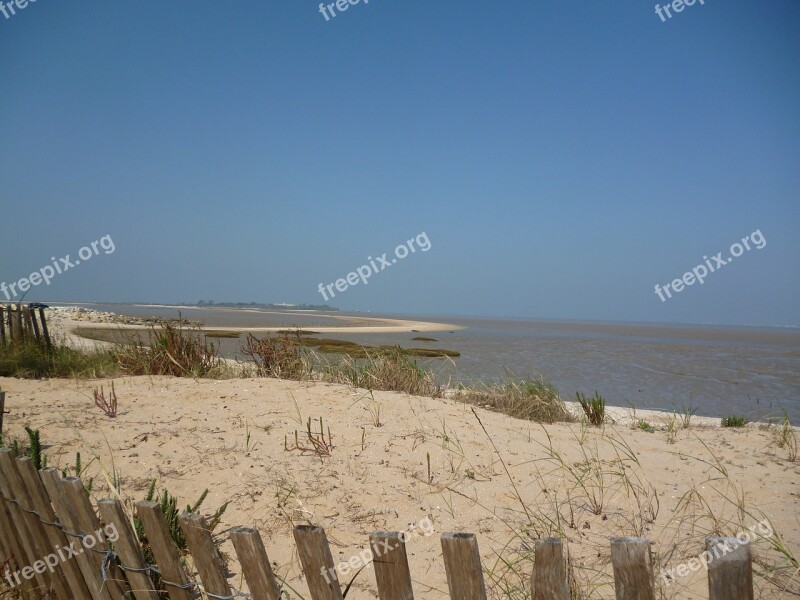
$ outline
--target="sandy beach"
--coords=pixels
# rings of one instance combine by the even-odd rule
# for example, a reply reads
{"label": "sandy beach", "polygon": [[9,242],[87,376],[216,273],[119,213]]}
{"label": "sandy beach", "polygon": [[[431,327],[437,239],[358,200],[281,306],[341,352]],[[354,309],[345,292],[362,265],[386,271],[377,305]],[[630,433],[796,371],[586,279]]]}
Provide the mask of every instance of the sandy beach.
{"label": "sandy beach", "polygon": [[[326,326],[312,325],[306,327],[301,323],[290,329],[322,333],[398,333],[452,331],[464,329],[458,325],[411,320],[364,317],[355,318],[314,311],[295,311],[290,313],[292,318],[322,318],[339,324]],[[75,347],[85,347],[84,339],[75,335],[75,330],[90,323],[94,329],[118,329],[141,330],[149,329],[150,325],[103,321],[99,316],[110,314],[84,308],[80,313],[76,307],[54,305],[48,312],[48,317],[55,325],[56,330],[65,336],[69,343]],[[264,327],[220,326],[202,326],[205,332],[273,333],[286,330],[287,326]],[[287,312],[258,310],[257,314],[286,316]],[[196,307],[157,305],[166,308],[187,311]],[[249,309],[223,309],[235,314],[241,314]],[[183,312],[183,316],[191,320],[192,312]]]}
{"label": "sandy beach", "polygon": [[[477,533],[491,598],[500,598],[502,586],[520,582],[499,560],[518,561],[520,573],[530,572],[526,551],[536,538],[555,534],[545,523],[562,522],[580,586],[594,590],[592,598],[612,598],[608,538],[617,535],[643,535],[651,539],[659,565],[673,567],[701,552],[704,536],[718,529],[732,534],[768,516],[774,530],[796,555],[800,550],[798,503],[800,464],[786,462],[784,451],[776,446],[775,431],[753,424],[739,430],[723,429],[694,420],[672,440],[660,420],[650,415],[655,432],[633,429],[622,422],[598,428],[574,424],[539,425],[477,408],[483,428],[469,406],[454,401],[356,389],[341,385],[262,379],[212,380],[160,377],[133,377],[114,380],[120,406],[116,419],[107,418],[92,402],[92,388],[109,381],[0,379],[0,386],[8,393],[5,433],[23,437],[23,425],[40,429],[51,466],[71,467],[79,450],[88,476],[94,476],[94,500],[109,495],[101,472],[116,469],[122,476],[122,497],[130,501],[142,499],[152,478],[178,498],[180,506],[194,502],[205,487],[210,491],[203,508],[208,513],[230,500],[218,531],[237,525],[258,527],[276,572],[301,594],[306,593],[290,530],[295,524],[312,523],[325,527],[336,561],[345,561],[367,548],[367,536],[374,530],[407,530],[428,518],[436,533],[412,537],[407,547],[415,589],[420,598],[447,598],[439,535],[447,530]],[[285,441],[322,416],[335,445],[330,457],[285,449]],[[664,588],[666,598],[707,598],[705,575],[701,570]],[[374,576],[370,566],[357,577],[348,598],[376,598]],[[756,576],[757,598],[793,597]],[[237,589],[245,589],[229,541],[221,547],[230,558],[231,582]],[[779,559],[766,541],[756,543],[756,555],[769,563]],[[735,506],[740,494],[745,513]]]}

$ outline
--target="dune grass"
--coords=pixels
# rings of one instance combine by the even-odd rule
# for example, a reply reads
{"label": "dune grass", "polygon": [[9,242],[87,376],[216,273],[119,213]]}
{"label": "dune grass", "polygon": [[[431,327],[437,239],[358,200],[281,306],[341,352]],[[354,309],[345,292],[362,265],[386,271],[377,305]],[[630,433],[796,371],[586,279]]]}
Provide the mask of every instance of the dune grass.
{"label": "dune grass", "polygon": [[[363,346],[344,340],[311,337],[297,330],[286,330],[282,334],[263,337],[247,336],[241,352],[249,359],[242,364],[225,361],[200,327],[164,323],[146,330],[130,331],[96,328],[80,328],[81,336],[104,341],[115,341],[113,348],[79,352],[60,344],[50,353],[34,347],[0,351],[0,375],[20,377],[107,377],[119,375],[159,375],[200,378],[269,377],[303,381],[313,380],[344,384],[375,391],[393,391],[432,397],[444,397],[450,385],[438,383],[434,373],[418,362],[418,358],[452,356],[458,352],[434,349],[404,349],[397,346]],[[453,394],[460,401],[485,407],[519,418],[543,422],[574,421],[554,387],[540,379],[517,379],[498,384],[458,388]]]}
{"label": "dune grass", "polygon": [[66,378],[98,378],[114,376],[118,371],[118,366],[114,353],[110,351],[83,352],[72,349],[60,343],[56,342],[51,350],[43,346],[32,344],[6,347],[0,350],[0,376],[6,377],[29,378],[59,377]]}
{"label": "dune grass", "polygon": [[459,388],[453,398],[456,400],[486,408],[509,415],[516,418],[547,423],[575,420],[560,397],[556,388],[541,379],[527,379],[521,378],[495,384],[481,384],[477,386]]}
{"label": "dune grass", "polygon": [[[393,354],[398,352],[410,356],[434,358],[445,357],[460,357],[460,352],[446,349],[424,348],[402,348],[398,346],[385,345],[381,346],[372,346],[339,339],[307,337],[300,338],[298,334],[298,343],[307,346],[313,347],[320,352],[345,354],[353,358],[368,358],[379,353]],[[426,339],[432,341],[431,337]]]}
{"label": "dune grass", "polygon": [[119,345],[114,352],[121,370],[129,375],[164,375],[198,377],[213,377],[221,375],[225,370],[225,364],[218,355],[216,347],[208,343],[207,338],[200,328],[164,323],[159,328],[153,327],[149,330],[149,340],[147,344],[140,342],[133,345]]}
{"label": "dune grass", "polygon": [[348,355],[336,362],[326,364],[322,372],[322,379],[335,383],[342,383],[371,390],[394,391],[437,398],[443,395],[444,387],[437,384],[434,376],[423,368],[414,360],[399,349],[388,349],[371,354],[367,353],[366,360],[360,361]]}

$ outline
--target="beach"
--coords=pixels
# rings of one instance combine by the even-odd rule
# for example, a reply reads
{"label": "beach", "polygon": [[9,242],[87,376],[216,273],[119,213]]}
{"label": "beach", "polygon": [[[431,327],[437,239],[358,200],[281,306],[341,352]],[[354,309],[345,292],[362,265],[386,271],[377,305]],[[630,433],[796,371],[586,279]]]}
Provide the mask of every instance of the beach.
{"label": "beach", "polygon": [[[201,511],[208,515],[230,500],[218,531],[240,525],[259,529],[275,571],[298,593],[307,594],[290,531],[294,525],[312,523],[325,528],[337,564],[367,549],[369,533],[376,530],[405,531],[428,518],[435,533],[415,536],[406,545],[415,589],[419,598],[447,598],[439,537],[444,531],[477,533],[491,599],[501,597],[501,586],[519,582],[502,561],[516,561],[520,575],[529,573],[532,540],[554,534],[551,525],[558,515],[580,583],[597,591],[593,597],[612,598],[608,538],[621,535],[642,535],[651,539],[657,564],[671,569],[703,551],[703,537],[713,532],[735,533],[766,518],[795,555],[800,551],[800,526],[797,519],[800,464],[787,462],[784,451],[776,445],[775,429],[753,424],[741,429],[724,429],[694,420],[671,439],[664,420],[650,414],[652,433],[621,422],[597,428],[578,423],[544,425],[520,420],[454,401],[359,389],[334,384],[266,379],[199,380],[165,377],[127,377],[114,379],[120,409],[115,419],[105,416],[92,402],[93,389],[110,381],[62,380],[22,380],[0,377],[0,385],[7,394],[4,434],[24,437],[23,425],[40,429],[49,465],[69,469],[80,451],[86,479],[93,477],[92,499],[107,497],[110,489],[102,473],[121,475],[121,497],[127,502],[143,499],[152,480],[178,498],[180,506],[194,503],[205,487],[210,491]],[[302,435],[310,418],[315,424],[321,416],[332,435],[333,449],[329,457],[292,449],[295,431]],[[665,585],[666,598],[707,598],[704,570]],[[374,574],[370,565],[356,578],[348,598],[376,598]],[[245,587],[229,540],[221,548],[230,561],[231,582],[238,590]],[[757,598],[792,597],[756,575]],[[778,560],[766,539],[753,544],[759,560]],[[353,572],[339,577],[349,583]]]}

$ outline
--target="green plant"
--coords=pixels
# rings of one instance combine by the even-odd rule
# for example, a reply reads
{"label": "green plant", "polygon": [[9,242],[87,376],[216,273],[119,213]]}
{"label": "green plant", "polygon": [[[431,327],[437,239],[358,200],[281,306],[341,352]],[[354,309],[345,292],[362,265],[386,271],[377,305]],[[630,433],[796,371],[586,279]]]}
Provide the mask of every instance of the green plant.
{"label": "green plant", "polygon": [[[83,467],[81,457],[79,450],[76,454],[75,464],[73,468],[67,467],[62,469],[62,478],[70,477],[70,472],[71,470],[75,477],[81,478],[88,467]],[[90,477],[84,486],[90,494],[93,488],[94,477]],[[93,458],[89,465],[96,460]],[[119,488],[116,488],[119,492]]]}
{"label": "green plant", "polygon": [[26,426],[24,429],[27,435],[27,443],[20,443],[19,439],[15,437],[9,439],[7,436],[0,435],[0,447],[6,447],[11,449],[16,457],[25,456],[30,457],[37,470],[47,467],[47,457],[43,455],[39,430],[34,430]]}
{"label": "green plant", "polygon": [[284,442],[284,447],[286,451],[299,451],[303,454],[312,453],[320,457],[331,456],[334,448],[330,428],[327,429],[327,439],[322,416],[319,421],[320,432],[312,430],[312,422],[310,417],[307,421],[306,438],[305,442],[300,441],[299,433],[295,429],[294,438],[294,446],[289,446],[286,436]]}
{"label": "green plant", "polygon": [[779,448],[787,449],[787,457],[790,462],[795,462],[798,455],[798,443],[796,434],[794,428],[791,424],[788,414],[784,413],[784,416],[782,424],[779,430],[779,437],[778,444]]}
{"label": "green plant", "polygon": [[339,361],[325,365],[322,374],[322,379],[335,383],[343,383],[370,390],[401,391],[409,394],[436,397],[441,396],[443,389],[435,382],[435,377],[420,366],[417,361],[413,360],[398,348],[384,350],[367,351],[363,359],[357,359],[350,356],[344,356]]}
{"label": "green plant", "polygon": [[677,442],[678,430],[678,417],[673,413],[672,417],[667,421],[667,440],[669,444],[673,444]]}
{"label": "green plant", "polygon": [[603,424],[605,420],[605,401],[596,390],[594,397],[587,399],[582,393],[578,392],[577,397],[578,401],[582,408],[589,422],[593,425],[598,426]]}
{"label": "green plant", "polygon": [[310,355],[303,347],[300,331],[291,334],[287,332],[282,335],[273,337],[268,336],[261,339],[255,338],[252,334],[248,334],[242,352],[254,362],[257,376],[297,380],[304,380],[309,378],[313,372]]}
{"label": "green plant", "polygon": [[119,369],[113,352],[107,350],[87,352],[72,349],[62,344],[60,340],[54,338],[51,350],[32,344],[0,347],[0,377],[35,378],[51,377],[90,378],[113,376]]}
{"label": "green plant", "polygon": [[254,449],[256,444],[253,444],[251,448],[251,441],[252,433],[249,424],[246,418],[245,421],[245,452],[249,452]]}
{"label": "green plant", "polygon": [[208,343],[205,335],[200,327],[186,327],[169,323],[162,323],[160,328],[150,327],[148,344],[140,342],[130,345],[118,345],[114,353],[122,369],[127,373],[133,375],[169,375],[179,377],[209,377],[219,373],[223,368],[223,363],[218,356],[216,347]]}
{"label": "green plant", "polygon": [[461,401],[497,411],[517,418],[546,423],[574,421],[574,418],[567,409],[556,388],[542,379],[521,379],[510,378],[499,383],[459,389],[454,398]]}
{"label": "green plant", "polygon": [[95,405],[99,407],[108,417],[113,418],[117,417],[117,399],[114,387],[114,383],[112,380],[110,394],[108,399],[105,398],[104,387],[102,386],[98,389],[94,388],[94,397]]}
{"label": "green plant", "polygon": [[733,415],[722,418],[721,423],[721,427],[732,428],[739,428],[743,427],[748,423],[747,419],[743,416],[737,415]]}
{"label": "green plant", "polygon": [[[179,517],[182,512],[178,510],[178,500],[164,488],[160,496],[156,497],[156,480],[152,479],[144,500],[151,502],[157,498],[171,537],[176,547],[181,554],[186,554],[186,540],[181,529]],[[142,551],[146,561],[154,563],[154,558],[141,521],[138,517],[134,517],[134,527],[138,538],[141,542]],[[211,532],[219,525],[221,518],[228,506],[229,502],[225,502],[210,518],[208,526]],[[194,505],[187,505],[183,513],[197,513],[210,491],[206,488]]]}
{"label": "green plant", "polygon": [[365,406],[370,414],[372,422],[374,427],[379,428],[383,426],[383,424],[381,421],[381,407],[380,403],[375,400],[374,395],[372,390],[368,391],[373,402]]}
{"label": "green plant", "polygon": [[691,419],[697,411],[698,409],[697,407],[693,407],[690,399],[688,404],[684,406],[681,415],[681,427],[684,429],[688,429],[690,426]]}
{"label": "green plant", "polygon": [[40,439],[40,433],[38,429],[34,430],[26,426],[25,430],[29,438],[29,447],[25,453],[27,455],[31,458],[33,464],[37,471],[47,467],[47,458],[42,453],[42,449]]}
{"label": "green plant", "polygon": [[636,424],[636,428],[640,430],[645,431],[649,433],[654,433],[655,431],[654,427],[650,423],[643,419],[640,419]]}

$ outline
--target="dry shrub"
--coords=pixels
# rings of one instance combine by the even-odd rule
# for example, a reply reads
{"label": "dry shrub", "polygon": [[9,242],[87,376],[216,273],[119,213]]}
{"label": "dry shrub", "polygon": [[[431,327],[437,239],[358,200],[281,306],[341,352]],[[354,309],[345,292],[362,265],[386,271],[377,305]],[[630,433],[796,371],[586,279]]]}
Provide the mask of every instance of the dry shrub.
{"label": "dry shrub", "polygon": [[486,408],[509,415],[513,417],[532,421],[549,423],[575,420],[561,399],[556,388],[542,380],[530,379],[520,379],[506,382],[461,389],[454,395],[454,399]]}
{"label": "dry shrub", "polygon": [[164,322],[159,328],[153,327],[149,330],[149,344],[138,343],[131,346],[120,346],[117,350],[117,358],[122,369],[127,373],[133,375],[163,375],[199,377],[209,377],[221,372],[224,362],[218,357],[216,348],[208,342],[206,336],[199,327],[185,327]]}
{"label": "dry shrub", "polygon": [[257,339],[250,333],[246,339],[246,346],[242,349],[243,353],[252,359],[258,376],[297,380],[304,380],[310,378],[312,373],[312,365],[308,350],[303,347],[299,332],[290,333],[286,332],[279,336]]}
{"label": "dry shrub", "polygon": [[437,384],[433,374],[428,372],[398,348],[393,348],[368,354],[366,359],[356,359],[348,356],[337,362],[326,365],[322,375],[324,380],[334,383],[342,383],[371,390],[394,391],[423,396],[440,397],[444,389]]}

